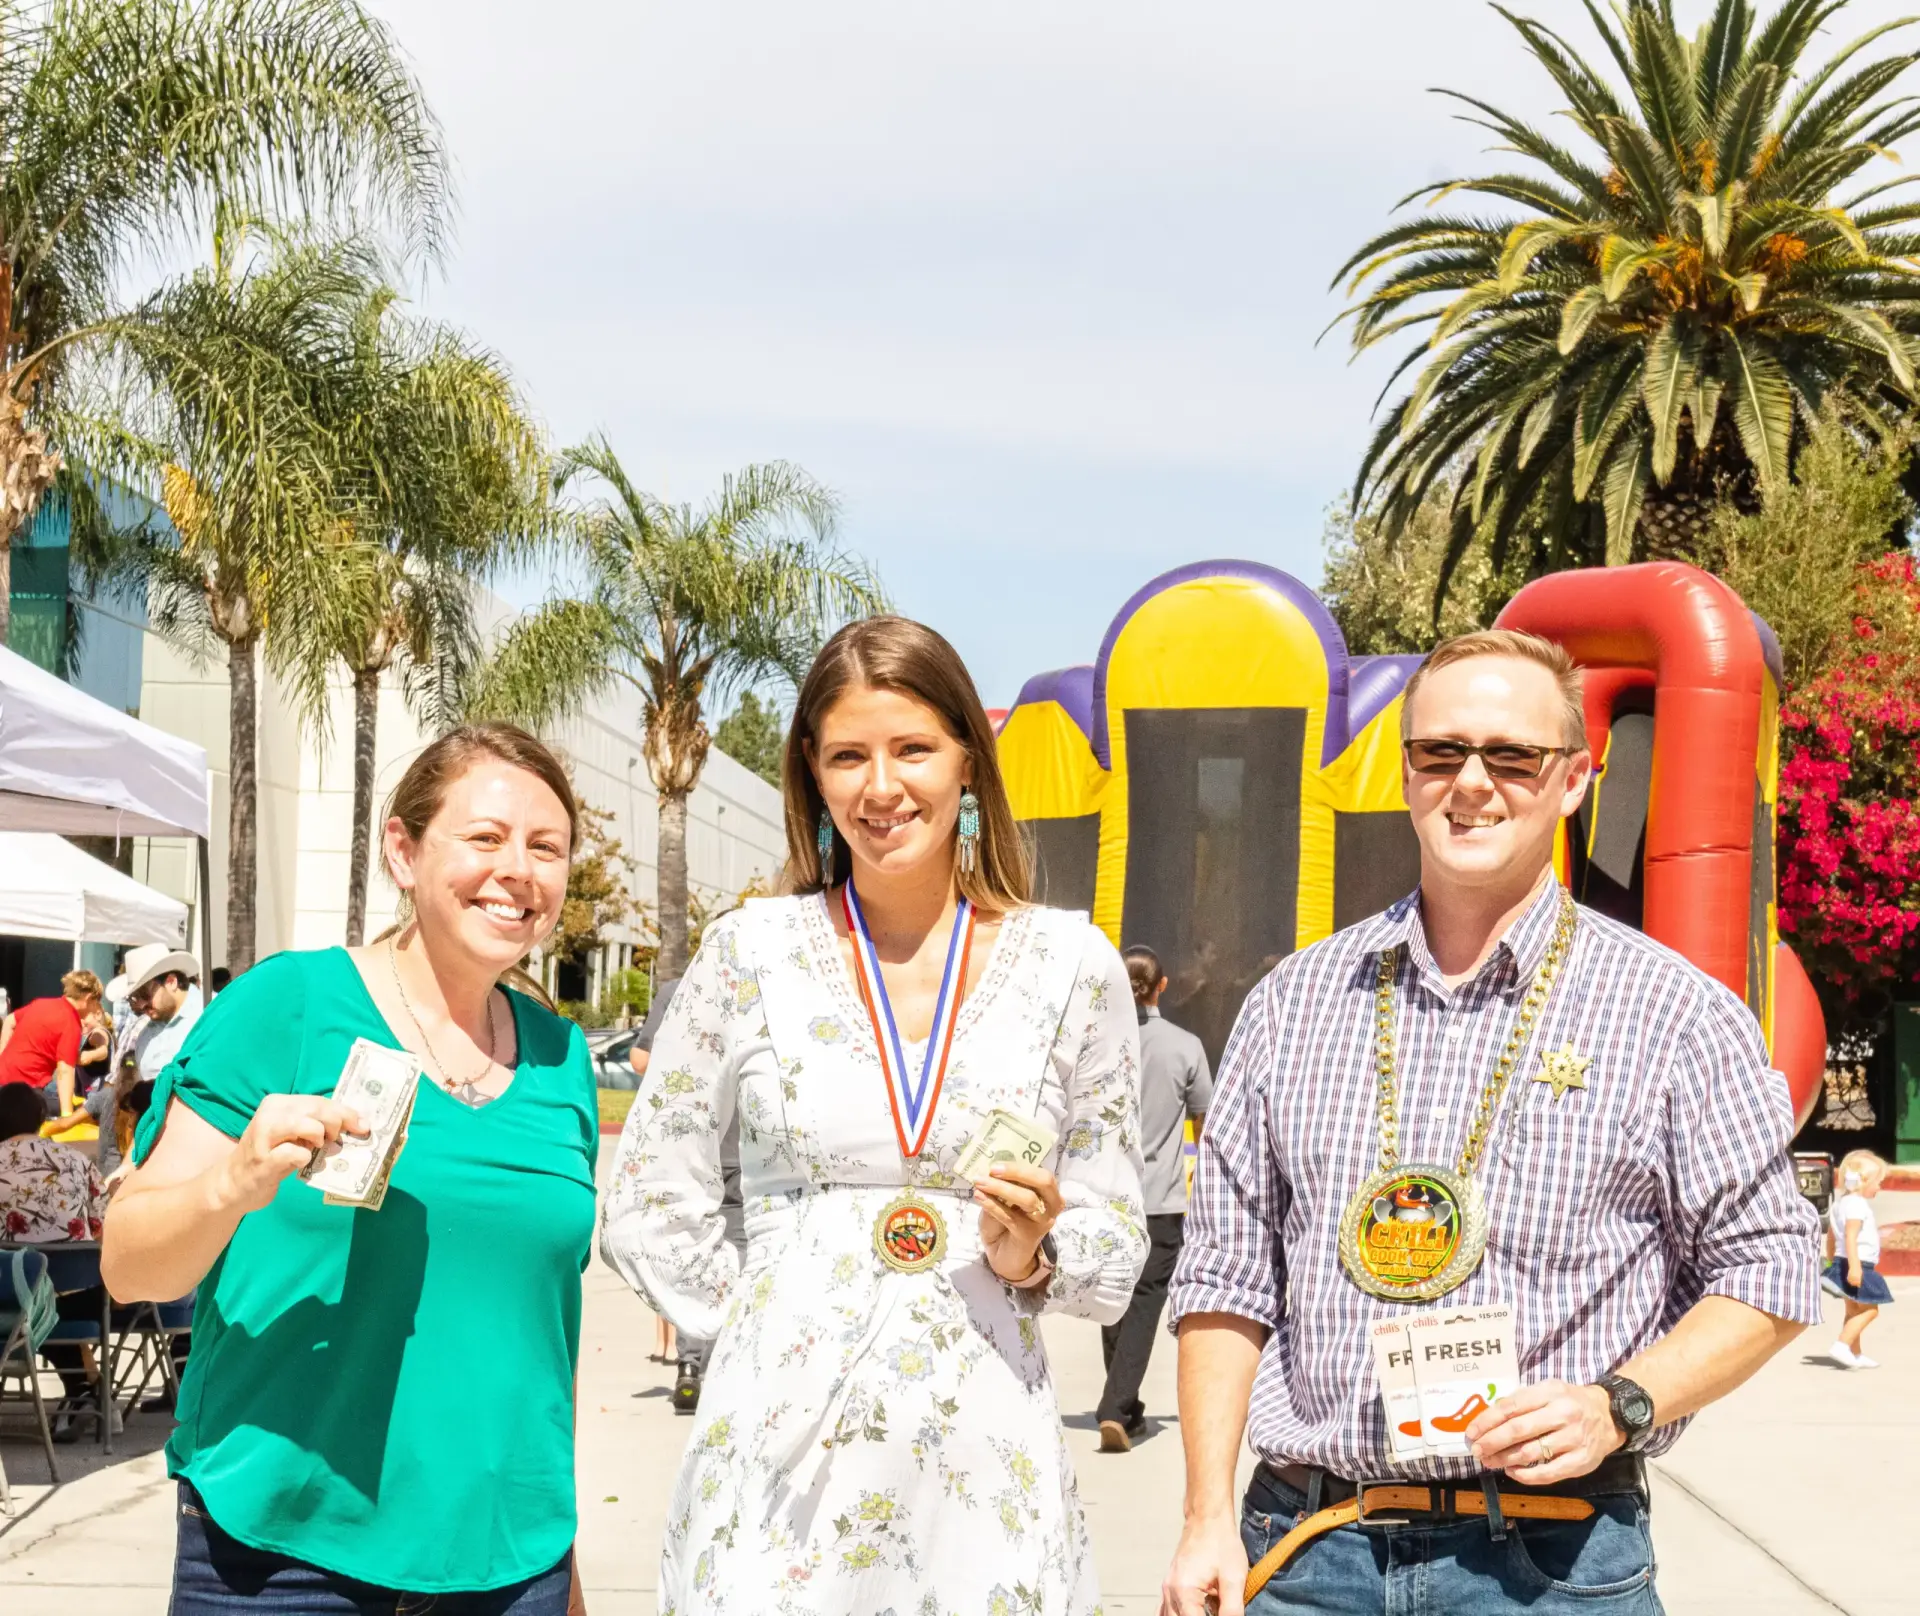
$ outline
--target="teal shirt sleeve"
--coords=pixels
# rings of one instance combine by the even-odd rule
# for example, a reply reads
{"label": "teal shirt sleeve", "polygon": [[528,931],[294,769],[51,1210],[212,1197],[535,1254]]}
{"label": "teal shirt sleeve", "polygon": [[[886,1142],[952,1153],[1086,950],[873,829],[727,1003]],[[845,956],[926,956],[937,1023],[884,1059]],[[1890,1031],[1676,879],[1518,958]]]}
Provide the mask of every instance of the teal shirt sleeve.
{"label": "teal shirt sleeve", "polygon": [[307,991],[304,955],[290,952],[273,956],[239,976],[219,994],[189,1032],[180,1051],[158,1077],[152,1101],[136,1133],[133,1150],[134,1165],[142,1164],[158,1141],[170,1103],[175,1098],[227,1137],[239,1138],[267,1094],[294,1092],[299,1081]]}

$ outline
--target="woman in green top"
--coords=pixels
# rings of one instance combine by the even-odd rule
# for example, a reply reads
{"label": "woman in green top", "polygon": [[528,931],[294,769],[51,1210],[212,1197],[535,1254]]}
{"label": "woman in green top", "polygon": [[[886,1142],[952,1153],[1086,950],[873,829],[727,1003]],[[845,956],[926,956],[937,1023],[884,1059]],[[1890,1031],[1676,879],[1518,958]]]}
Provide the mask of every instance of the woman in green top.
{"label": "woman in green top", "polygon": [[[255,1610],[312,1616],[393,1616],[430,1607],[439,1616],[557,1616],[580,1603],[572,1569],[574,1389],[583,1273],[592,1242],[597,1115],[590,1064],[578,1029],[499,982],[559,921],[578,812],[563,768],[542,744],[509,725],[461,728],[428,746],[396,787],[384,833],[384,856],[412,917],[396,935],[363,948],[278,954],[238,978],[216,999],[159,1080],[105,1235],[104,1282],[120,1301],[197,1295],[190,1357],[168,1456],[181,1490],[172,1616]],[[409,1051],[423,1070],[402,1149],[379,1209],[332,1204],[296,1174],[360,1129],[360,1118],[329,1098],[357,1039]]]}

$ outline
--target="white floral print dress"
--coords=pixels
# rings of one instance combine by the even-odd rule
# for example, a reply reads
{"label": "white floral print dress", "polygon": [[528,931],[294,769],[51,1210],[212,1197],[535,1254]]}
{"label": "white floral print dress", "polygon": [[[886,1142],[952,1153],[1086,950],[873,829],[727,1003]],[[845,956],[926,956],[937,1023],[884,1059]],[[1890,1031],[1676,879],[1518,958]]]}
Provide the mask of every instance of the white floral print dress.
{"label": "white floral print dress", "polygon": [[[1146,1252],[1137,1121],[1137,1027],[1125,970],[1114,948],[1082,915],[1031,907],[1007,915],[987,969],[962,1008],[928,1146],[913,1163],[899,1153],[871,1029],[821,895],[753,901],[713,926],[672,1000],[617,1152],[605,1215],[602,1251],[645,1299],[691,1337],[717,1338],[668,1518],[659,1584],[661,1616],[1028,1616],[1087,1616],[1100,1610],[1092,1555],[1035,1315],[1042,1308],[1113,1323],[1124,1311]],[[1068,1208],[1056,1224],[1057,1268],[1044,1291],[1009,1288],[986,1266],[970,1186],[951,1173],[960,1150],[994,1107],[1036,1117],[1060,1137],[1052,1161]],[[936,1268],[909,1275],[886,1268],[872,1245],[875,1217],[909,1185],[943,1211],[949,1246]],[[744,1265],[724,1234],[719,1138],[737,1112],[748,1247]]]}

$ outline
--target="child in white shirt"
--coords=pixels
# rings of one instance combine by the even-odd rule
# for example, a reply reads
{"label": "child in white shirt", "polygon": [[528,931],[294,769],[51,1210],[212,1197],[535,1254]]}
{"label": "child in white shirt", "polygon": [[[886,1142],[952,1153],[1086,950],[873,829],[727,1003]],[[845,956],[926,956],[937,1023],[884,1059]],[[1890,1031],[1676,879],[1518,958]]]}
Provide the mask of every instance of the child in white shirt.
{"label": "child in white shirt", "polygon": [[1830,1209],[1828,1244],[1831,1259],[1822,1280],[1825,1290],[1845,1300],[1845,1315],[1839,1337],[1827,1355],[1837,1366],[1850,1370],[1878,1368],[1878,1363],[1860,1351],[1861,1337],[1882,1306],[1894,1300],[1891,1290],[1876,1268],[1881,1246],[1871,1202],[1879,1190],[1888,1164],[1869,1150],[1855,1150],[1843,1158],[1836,1173],[1836,1194]]}

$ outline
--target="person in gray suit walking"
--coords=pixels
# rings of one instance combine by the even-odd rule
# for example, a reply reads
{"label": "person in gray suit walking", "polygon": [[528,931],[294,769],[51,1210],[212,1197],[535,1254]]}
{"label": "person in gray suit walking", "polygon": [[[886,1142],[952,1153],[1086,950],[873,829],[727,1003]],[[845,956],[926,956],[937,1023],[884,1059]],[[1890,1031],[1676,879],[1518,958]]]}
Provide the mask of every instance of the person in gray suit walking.
{"label": "person in gray suit walking", "polygon": [[1139,1019],[1141,1140],[1144,1165],[1142,1184],[1151,1247],[1127,1311],[1118,1324],[1101,1328],[1107,1377],[1097,1412],[1101,1452],[1127,1452],[1146,1424],[1139,1392],[1151,1355],[1174,1267],[1182,1246],[1187,1194],[1184,1154],[1185,1123],[1191,1116],[1198,1131],[1211,1096],[1211,1070],[1201,1039],[1162,1017],[1157,1005],[1168,981],[1153,949],[1136,945],[1123,951]]}

